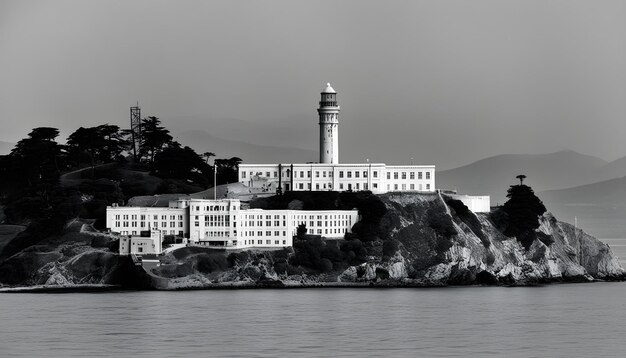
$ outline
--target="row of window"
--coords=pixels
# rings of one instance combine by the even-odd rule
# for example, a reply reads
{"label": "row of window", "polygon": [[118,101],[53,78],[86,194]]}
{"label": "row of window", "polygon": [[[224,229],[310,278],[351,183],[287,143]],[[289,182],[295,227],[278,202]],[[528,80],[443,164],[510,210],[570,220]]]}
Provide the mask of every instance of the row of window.
{"label": "row of window", "polygon": [[[115,227],[118,228],[125,227],[123,228],[132,227],[136,227],[147,228],[149,223],[150,222],[145,222],[143,221],[139,223],[135,221],[131,222],[126,221],[120,222],[121,221],[116,221],[115,223]],[[177,227],[181,228],[184,227],[183,222],[169,222],[169,227],[173,227],[171,228]],[[153,222],[152,224],[152,228],[159,228],[159,222]],[[160,227],[168,227],[168,222],[161,222]],[[137,225],[140,224],[140,226]]]}
{"label": "row of window", "polygon": [[[401,185],[397,184],[393,184],[393,189],[394,191],[403,190],[401,191],[409,190],[413,191],[417,189],[415,184],[408,184],[410,185],[405,184],[401,184]],[[418,192],[419,191],[423,191],[425,189],[424,188],[423,184],[419,184],[417,187]],[[426,192],[431,190],[431,188],[430,184],[426,184],[425,187]],[[391,191],[391,185],[387,183],[387,191]]]}
{"label": "row of window", "polygon": [[[262,231],[257,231],[255,235],[255,231],[243,231],[243,235],[244,237],[248,236],[263,236],[264,232]],[[274,231],[274,233],[272,236],[272,231],[265,231],[265,236],[269,237],[273,236],[277,236],[275,237],[281,236],[281,231]],[[283,237],[287,236],[287,232],[286,231],[282,231],[282,235]]]}
{"label": "row of window", "polygon": [[[120,220],[120,216],[124,220],[129,220],[129,216],[131,220],[137,220],[138,215],[132,214],[134,215],[121,215],[117,214],[116,216],[115,214],[115,220]],[[173,215],[169,215],[169,219],[172,220],[176,220],[177,216],[178,216],[178,220],[183,220],[183,215]],[[146,215],[140,215],[139,214],[141,222],[146,220]],[[161,215],[161,220],[167,220],[168,215]],[[159,219],[159,215],[153,215],[153,220],[157,220]],[[151,215],[147,215],[148,217]]]}
{"label": "row of window", "polygon": [[[255,240],[244,240],[244,245],[263,245],[263,240],[256,240],[256,242],[255,244]],[[265,240],[265,245],[271,245],[271,240]],[[280,240],[274,240],[274,245],[280,245]],[[287,245],[287,241],[286,240],[282,240],[282,245]]]}
{"label": "row of window", "polygon": [[[397,172],[393,172],[393,179],[397,180],[401,178],[402,180],[406,180],[407,178],[407,172],[399,172],[395,171]],[[416,172],[408,172],[410,181],[411,180],[415,180]],[[424,172],[425,179],[427,180],[431,179],[431,172]],[[418,180],[424,179],[423,178],[423,172],[419,171],[421,172],[417,172],[417,176]],[[387,179],[390,180],[391,178],[391,172],[387,172]]]}
{"label": "row of window", "polygon": [[[183,236],[183,231],[169,230],[161,230],[161,233],[164,235],[177,235],[181,237]],[[127,235],[136,236],[140,234],[138,231],[133,231],[135,230],[131,231],[120,231],[120,234],[123,235]]]}
{"label": "row of window", "polygon": [[[222,212],[226,211],[227,212],[232,209],[229,209],[229,206],[225,205],[208,206],[204,207],[199,206],[195,205],[197,206],[192,206],[192,210],[194,207],[196,212],[201,210],[201,207],[203,211],[213,211]],[[233,212],[234,211],[238,210],[238,208],[235,204],[232,208]]]}
{"label": "row of window", "polygon": [[[414,171],[406,172],[407,171],[399,172],[395,171],[393,174],[394,179],[407,179],[407,175],[410,180],[415,180],[416,174],[418,179],[423,179],[424,176],[428,181],[431,177],[431,172]],[[344,173],[346,178],[361,178],[359,177],[368,178],[368,171],[366,170],[361,171],[357,170],[351,171],[346,171],[340,170],[338,173],[340,178],[344,178]],[[307,178],[311,178],[312,171],[294,171],[294,178],[305,178],[305,173]],[[315,178],[325,177],[332,178],[334,172],[330,171],[315,171]],[[287,169],[282,176],[289,178],[291,177],[291,170]],[[372,173],[373,178],[378,178],[378,171],[375,169]],[[392,172],[387,172],[387,179],[391,180]],[[274,179],[278,177],[278,172],[274,170],[273,175]],[[271,172],[265,172],[265,177],[270,178]],[[246,179],[246,172],[242,170],[242,178]],[[263,172],[256,172],[256,176],[263,176]],[[249,173],[250,177],[254,177],[255,173],[251,171]]]}

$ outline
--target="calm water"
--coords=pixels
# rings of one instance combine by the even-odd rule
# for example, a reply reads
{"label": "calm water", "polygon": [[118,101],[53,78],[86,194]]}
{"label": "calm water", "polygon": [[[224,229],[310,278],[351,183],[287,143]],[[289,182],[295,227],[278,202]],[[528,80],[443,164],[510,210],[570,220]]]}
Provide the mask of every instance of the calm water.
{"label": "calm water", "polygon": [[321,356],[350,357],[413,357],[417,356],[434,357],[502,357],[626,357],[626,283],[562,284],[529,288],[477,287],[429,289],[322,289],[155,292],[132,292],[52,294],[0,294],[0,355],[4,357],[101,357],[124,356],[155,357],[190,356],[230,357]]}

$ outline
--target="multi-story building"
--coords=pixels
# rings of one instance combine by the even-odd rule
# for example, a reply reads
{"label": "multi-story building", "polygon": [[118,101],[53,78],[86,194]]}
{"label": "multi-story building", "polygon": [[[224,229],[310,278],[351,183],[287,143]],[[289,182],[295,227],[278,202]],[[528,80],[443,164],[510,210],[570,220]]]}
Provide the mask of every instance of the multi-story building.
{"label": "multi-story building", "polygon": [[338,136],[338,116],[340,109],[337,102],[336,91],[328,84],[322,92],[318,110],[320,133],[320,144],[319,163],[242,164],[240,164],[238,176],[239,182],[250,187],[261,187],[271,192],[298,191],[350,191],[369,190],[376,194],[401,191],[430,192],[435,192],[435,165],[387,165],[383,163],[368,163],[346,164],[339,163]]}
{"label": "multi-story building", "polygon": [[[292,238],[296,235],[298,226],[303,223],[307,228],[307,233],[320,235],[325,238],[334,239],[343,238],[345,234],[351,232],[351,228],[359,219],[357,210],[331,210],[321,211],[242,209],[239,199],[210,200],[206,199],[180,199],[170,202],[168,207],[123,207],[115,206],[107,207],[107,229],[125,236],[138,237],[142,235],[146,236],[152,232],[152,237],[157,237],[154,232],[160,232],[160,236],[173,235],[188,238],[189,244],[228,248],[276,248],[292,246]],[[136,253],[132,246],[124,247],[124,253]],[[160,242],[149,247],[160,252]],[[148,245],[141,240],[135,240],[137,244]]]}

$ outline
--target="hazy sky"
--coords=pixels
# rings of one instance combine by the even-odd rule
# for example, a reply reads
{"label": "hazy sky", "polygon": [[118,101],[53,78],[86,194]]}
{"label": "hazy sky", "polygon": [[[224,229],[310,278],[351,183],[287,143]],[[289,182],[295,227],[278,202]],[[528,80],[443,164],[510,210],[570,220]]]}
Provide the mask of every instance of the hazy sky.
{"label": "hazy sky", "polygon": [[[311,132],[299,146],[316,150],[318,131],[316,108],[320,91],[329,80],[338,92],[340,106],[340,160],[406,162],[414,156],[415,162],[450,167],[500,153],[535,153],[571,149],[610,160],[626,155],[626,1],[503,1],[275,1],[2,1],[0,10],[0,140],[15,142],[26,135],[32,127],[47,125],[61,128],[63,141],[74,128],[109,123],[127,126],[129,106],[139,99],[144,115],[157,114],[173,132],[201,129],[211,133],[211,120],[237,119],[256,123],[293,127],[294,133]],[[256,144],[282,145],[275,140],[258,137]],[[247,131],[239,120],[232,123]]]}

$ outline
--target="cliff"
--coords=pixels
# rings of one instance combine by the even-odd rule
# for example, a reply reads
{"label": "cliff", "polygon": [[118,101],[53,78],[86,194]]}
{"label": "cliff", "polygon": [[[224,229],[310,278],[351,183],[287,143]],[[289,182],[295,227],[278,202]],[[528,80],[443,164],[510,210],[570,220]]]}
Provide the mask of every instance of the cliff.
{"label": "cliff", "polygon": [[353,199],[363,212],[363,221],[354,227],[354,234],[343,240],[325,240],[309,236],[295,240],[294,247],[275,251],[252,250],[235,252],[194,247],[178,249],[163,256],[160,266],[145,270],[134,266],[129,257],[117,255],[117,237],[97,232],[87,221],[71,220],[60,235],[40,236],[28,229],[20,233],[5,246],[0,255],[0,283],[5,286],[39,286],[66,287],[92,285],[115,285],[127,288],[182,289],[205,288],[355,286],[397,286],[418,287],[456,285],[530,285],[555,282],[590,282],[596,280],[623,280],[626,273],[607,245],[566,223],[560,222],[548,212],[539,218],[540,225],[536,232],[537,239],[526,249],[513,237],[507,237],[497,227],[491,214],[474,214],[457,202],[437,194],[389,194],[377,197],[357,194]]}
{"label": "cliff", "polygon": [[539,218],[540,224],[535,242],[526,250],[515,237],[507,237],[495,226],[489,214],[459,213],[446,203],[447,199],[437,194],[389,194],[380,197],[387,210],[373,230],[374,240],[363,242],[356,237],[351,240],[323,241],[309,238],[307,242],[295,242],[294,248],[277,251],[249,251],[229,254],[200,248],[188,248],[165,255],[162,266],[149,271],[153,287],[159,289],[246,287],[382,286],[430,286],[486,284],[491,285],[530,285],[555,282],[590,282],[596,280],[623,280],[626,273],[607,245],[566,223],[560,222],[548,213]]}
{"label": "cliff", "polygon": [[125,288],[145,288],[149,287],[144,275],[136,271],[131,259],[117,254],[118,239],[114,236],[101,233],[94,229],[90,222],[77,219],[67,222],[61,234],[45,235],[38,229],[30,228],[20,233],[5,246],[0,255],[0,286],[10,287],[17,286],[71,288],[79,286],[83,288],[99,286],[117,286]]}

